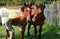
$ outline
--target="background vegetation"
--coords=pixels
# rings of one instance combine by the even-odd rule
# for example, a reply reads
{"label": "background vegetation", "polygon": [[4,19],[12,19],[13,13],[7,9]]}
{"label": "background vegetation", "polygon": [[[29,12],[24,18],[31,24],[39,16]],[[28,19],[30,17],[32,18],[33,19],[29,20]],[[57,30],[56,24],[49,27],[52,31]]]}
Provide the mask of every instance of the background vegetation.
{"label": "background vegetation", "polygon": [[[20,8],[20,6],[22,6],[24,2],[32,3],[31,2],[33,1],[37,4],[43,4],[41,3],[49,4],[53,3],[54,0],[4,0],[0,0],[0,9],[2,7],[13,8]],[[60,0],[55,0],[56,1],[54,2],[59,4],[60,2]]]}
{"label": "background vegetation", "polygon": [[[0,0],[0,4],[1,6],[4,5],[21,5],[25,2],[31,3],[33,1],[38,4],[45,3],[46,4],[50,4],[55,0]],[[56,0],[54,1],[58,1],[60,0]]]}

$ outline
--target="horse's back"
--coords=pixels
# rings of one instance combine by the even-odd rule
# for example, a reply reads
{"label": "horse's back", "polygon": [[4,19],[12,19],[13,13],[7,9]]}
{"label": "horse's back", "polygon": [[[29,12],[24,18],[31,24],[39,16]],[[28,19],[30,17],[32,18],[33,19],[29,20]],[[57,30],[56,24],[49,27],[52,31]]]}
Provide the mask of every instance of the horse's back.
{"label": "horse's back", "polygon": [[0,22],[1,24],[5,24],[7,22],[8,18],[7,18],[9,10],[8,8],[0,8]]}
{"label": "horse's back", "polygon": [[20,9],[18,10],[11,9],[9,12],[8,17],[10,19],[15,19],[20,17],[24,15],[22,11]]}
{"label": "horse's back", "polygon": [[0,8],[0,16],[7,16],[8,15],[9,9],[7,8]]}

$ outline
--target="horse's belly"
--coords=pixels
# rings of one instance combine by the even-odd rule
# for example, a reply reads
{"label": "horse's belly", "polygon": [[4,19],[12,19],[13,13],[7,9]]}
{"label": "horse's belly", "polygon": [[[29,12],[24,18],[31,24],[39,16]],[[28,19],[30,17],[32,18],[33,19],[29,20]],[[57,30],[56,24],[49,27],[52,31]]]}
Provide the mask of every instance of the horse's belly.
{"label": "horse's belly", "polygon": [[12,25],[16,25],[16,26],[20,25],[21,26],[26,25],[27,21],[26,23],[26,18],[25,20],[15,19],[13,20],[12,21]]}

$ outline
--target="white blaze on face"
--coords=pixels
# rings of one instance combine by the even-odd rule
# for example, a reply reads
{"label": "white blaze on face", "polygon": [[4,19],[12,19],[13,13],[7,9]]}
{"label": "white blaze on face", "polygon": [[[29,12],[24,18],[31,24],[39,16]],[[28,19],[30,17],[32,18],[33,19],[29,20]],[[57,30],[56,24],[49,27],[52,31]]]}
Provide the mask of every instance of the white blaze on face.
{"label": "white blaze on face", "polygon": [[27,8],[28,11],[31,9]]}

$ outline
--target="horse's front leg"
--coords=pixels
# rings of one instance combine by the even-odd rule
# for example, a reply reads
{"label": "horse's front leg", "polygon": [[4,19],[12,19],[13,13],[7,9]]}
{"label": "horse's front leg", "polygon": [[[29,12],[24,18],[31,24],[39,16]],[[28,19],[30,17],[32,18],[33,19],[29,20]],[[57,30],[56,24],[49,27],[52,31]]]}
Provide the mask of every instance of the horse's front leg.
{"label": "horse's front leg", "polygon": [[34,39],[37,39],[37,30],[35,24],[34,27]]}
{"label": "horse's front leg", "polygon": [[39,27],[39,33],[38,38],[41,39],[41,35],[42,29],[43,25],[42,27],[43,24],[42,23]]}
{"label": "horse's front leg", "polygon": [[9,38],[9,32],[6,28],[6,39]]}
{"label": "horse's front leg", "polygon": [[42,26],[39,26],[39,33],[38,38],[41,39],[41,38]]}
{"label": "horse's front leg", "polygon": [[20,32],[20,39],[24,39],[24,37],[25,27],[20,26],[22,27],[19,28]]}
{"label": "horse's front leg", "polygon": [[31,24],[29,22],[28,27],[28,35],[30,38],[30,30]]}
{"label": "horse's front leg", "polygon": [[28,26],[28,39],[30,39],[30,31],[31,23],[29,23]]}

